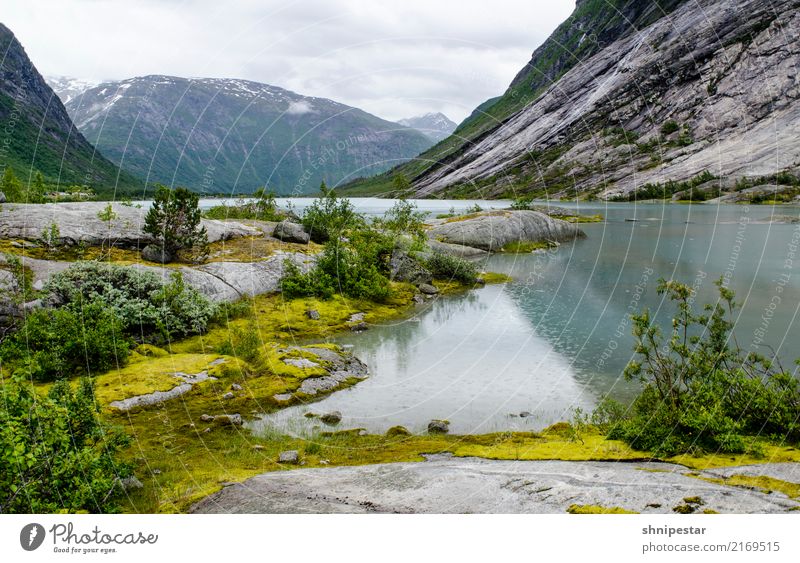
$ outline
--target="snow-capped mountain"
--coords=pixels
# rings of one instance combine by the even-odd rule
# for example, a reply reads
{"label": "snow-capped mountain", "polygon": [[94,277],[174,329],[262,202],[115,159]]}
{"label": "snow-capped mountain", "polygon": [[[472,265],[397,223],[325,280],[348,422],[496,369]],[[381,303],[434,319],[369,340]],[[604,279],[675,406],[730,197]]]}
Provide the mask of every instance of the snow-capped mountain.
{"label": "snow-capped mountain", "polygon": [[97,81],[81,79],[65,76],[45,76],[45,80],[61,100],[65,104],[66,104],[77,97],[84,92],[96,86],[99,82]]}
{"label": "snow-capped mountain", "polygon": [[66,106],[77,127],[109,159],[149,181],[184,186],[205,193],[250,192],[264,185],[282,194],[315,192],[323,179],[330,185],[383,171],[420,153],[431,145],[430,140],[417,131],[384,120],[360,110],[328,99],[305,96],[271,85],[238,79],[196,78],[151,75],[99,84],[68,100]]}
{"label": "snow-capped mountain", "polygon": [[400,124],[420,131],[434,141],[437,142],[447,137],[456,129],[457,125],[446,116],[439,112],[426,113],[426,114],[404,119],[398,121]]}

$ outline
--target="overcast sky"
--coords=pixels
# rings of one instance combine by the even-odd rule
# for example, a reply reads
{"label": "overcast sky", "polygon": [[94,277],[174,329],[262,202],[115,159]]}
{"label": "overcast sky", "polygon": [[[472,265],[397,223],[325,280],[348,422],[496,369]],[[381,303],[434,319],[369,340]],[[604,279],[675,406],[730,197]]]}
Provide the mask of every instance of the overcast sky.
{"label": "overcast sky", "polygon": [[14,32],[41,73],[91,79],[120,79],[149,74],[166,74],[179,76],[244,78],[287,88],[301,94],[330,98],[392,120],[439,110],[458,123],[485,99],[501,94],[535,49],[574,10],[574,0],[182,0],[4,0],[1,20]]}

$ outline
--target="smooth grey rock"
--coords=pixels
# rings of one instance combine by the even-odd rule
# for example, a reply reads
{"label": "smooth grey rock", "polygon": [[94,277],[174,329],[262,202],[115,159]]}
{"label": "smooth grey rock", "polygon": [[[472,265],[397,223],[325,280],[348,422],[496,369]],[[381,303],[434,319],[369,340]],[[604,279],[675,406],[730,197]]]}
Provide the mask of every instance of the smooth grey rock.
{"label": "smooth grey rock", "polygon": [[213,422],[214,418],[215,417],[207,414],[202,414],[199,418],[200,421],[205,422]]}
{"label": "smooth grey rock", "polygon": [[144,407],[162,403],[180,396],[190,391],[193,386],[189,383],[183,383],[167,391],[158,391],[151,393],[109,403],[109,406],[124,412],[140,407]]}
{"label": "smooth grey rock", "polygon": [[342,416],[341,412],[337,411],[331,411],[320,416],[319,419],[326,424],[331,425],[335,425],[342,421]]}
{"label": "smooth grey rock", "polygon": [[508,513],[564,514],[572,504],[618,507],[637,512],[671,514],[672,507],[682,504],[685,497],[698,496],[705,502],[704,508],[724,513],[787,513],[800,503],[777,494],[767,495],[757,491],[711,483],[688,476],[691,470],[679,465],[663,463],[539,461],[493,460],[433,455],[426,462],[333,467],[264,473],[212,495],[194,505],[190,512],[203,513]]}
{"label": "smooth grey rock", "polygon": [[428,433],[449,433],[449,422],[444,420],[440,420],[434,419],[429,422],[427,427]]}
{"label": "smooth grey rock", "polygon": [[243,420],[241,415],[237,413],[233,414],[221,414],[213,416],[213,421],[215,425],[224,426],[243,426]]}
{"label": "smooth grey rock", "polygon": [[5,203],[6,201],[6,196],[4,192],[0,191],[0,204]]}
{"label": "smooth grey rock", "polygon": [[[38,240],[43,230],[48,229],[53,222],[59,226],[60,237],[66,244],[73,244],[81,241],[92,245],[110,242],[115,245],[136,248],[155,242],[151,237],[143,233],[144,217],[148,209],[112,203],[112,210],[118,216],[109,223],[100,219],[97,214],[104,211],[109,202],[69,202],[65,203],[30,204],[9,204],[0,209],[0,238],[15,239]],[[203,219],[201,223],[206,229],[209,242],[245,236],[257,236],[261,234],[259,230],[235,221],[224,221]]]}
{"label": "smooth grey rock", "polygon": [[365,331],[369,328],[367,323],[362,321],[350,326],[350,330],[353,332],[361,332]]}
{"label": "smooth grey rock", "polygon": [[359,322],[364,321],[366,314],[363,312],[359,312],[353,314],[349,317],[347,322],[353,323],[354,322]]}
{"label": "smooth grey rock", "polygon": [[283,361],[285,364],[303,369],[314,368],[319,367],[319,364],[310,360],[306,358],[284,358]]}
{"label": "smooth grey rock", "polygon": [[429,239],[428,244],[432,251],[467,259],[471,259],[484,257],[488,255],[487,251],[481,249],[468,246],[464,246],[460,244],[451,244],[431,239]]}
{"label": "smooth grey rock", "polygon": [[231,384],[231,390],[235,391],[239,391],[242,390],[242,386],[236,383],[232,383],[234,384]]}
{"label": "smooth grey rock", "polygon": [[309,242],[310,238],[309,234],[304,230],[303,226],[297,223],[285,220],[278,223],[275,227],[273,233],[274,237],[284,242],[291,242],[305,244]]}
{"label": "smooth grey rock", "polygon": [[273,396],[273,400],[280,402],[285,402],[290,400],[294,397],[293,396],[292,394],[285,393],[283,394],[277,394]]}
{"label": "smooth grey rock", "polygon": [[417,286],[420,292],[426,295],[435,295],[439,293],[439,290],[435,286],[428,284],[424,283]]}
{"label": "smooth grey rock", "polygon": [[306,317],[312,320],[320,320],[320,315],[318,311],[316,310],[310,310],[306,311]]}
{"label": "smooth grey rock", "polygon": [[279,453],[278,463],[285,464],[299,464],[299,454],[297,450],[290,450]]}
{"label": "smooth grey rock", "polygon": [[424,297],[420,294],[415,294],[412,298],[413,302],[417,304],[421,304],[425,302]]}
{"label": "smooth grey rock", "polygon": [[234,398],[236,396],[231,392],[227,392],[221,397],[225,400],[229,400]]}
{"label": "smooth grey rock", "polygon": [[480,213],[474,218],[444,224],[434,227],[428,231],[428,236],[442,242],[476,248],[487,251],[498,251],[510,243],[521,242],[562,242],[585,236],[583,232],[575,225],[535,211],[518,211],[507,210]]}
{"label": "smooth grey rock", "polygon": [[532,415],[533,414],[528,411],[523,411],[519,413],[519,417],[524,418],[526,418],[532,416]]}

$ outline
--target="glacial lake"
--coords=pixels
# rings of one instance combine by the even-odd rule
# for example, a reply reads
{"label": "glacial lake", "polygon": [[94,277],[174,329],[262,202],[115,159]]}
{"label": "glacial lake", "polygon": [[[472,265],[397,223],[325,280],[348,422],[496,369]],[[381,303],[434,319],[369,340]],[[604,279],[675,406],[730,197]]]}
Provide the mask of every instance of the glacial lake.
{"label": "glacial lake", "polygon": [[[674,309],[656,293],[657,278],[678,279],[696,288],[698,305],[717,299],[714,280],[724,275],[742,307],[737,313],[735,333],[741,347],[767,354],[774,349],[786,368],[798,374],[794,359],[800,355],[800,224],[777,224],[764,221],[772,215],[799,216],[800,206],[567,203],[556,202],[556,206],[575,208],[586,214],[603,213],[606,222],[581,225],[588,237],[547,252],[519,255],[494,255],[481,262],[482,269],[511,274],[512,283],[488,286],[460,295],[439,297],[417,308],[412,316],[361,333],[342,335],[333,341],[347,346],[370,367],[370,378],[323,400],[286,409],[251,425],[256,429],[268,427],[305,435],[322,424],[302,415],[339,410],[344,418],[338,429],[363,427],[372,432],[382,432],[394,425],[403,425],[415,432],[423,432],[430,418],[448,419],[453,433],[476,433],[506,430],[538,430],[554,422],[571,418],[575,407],[589,412],[603,394],[629,401],[639,384],[623,380],[622,371],[633,355],[629,315],[646,305],[666,329]],[[484,209],[506,206],[508,202],[423,201],[417,202],[420,208],[433,214],[464,210],[478,202]],[[393,204],[391,200],[353,199],[358,211],[378,215]],[[295,209],[310,200],[295,200]]]}

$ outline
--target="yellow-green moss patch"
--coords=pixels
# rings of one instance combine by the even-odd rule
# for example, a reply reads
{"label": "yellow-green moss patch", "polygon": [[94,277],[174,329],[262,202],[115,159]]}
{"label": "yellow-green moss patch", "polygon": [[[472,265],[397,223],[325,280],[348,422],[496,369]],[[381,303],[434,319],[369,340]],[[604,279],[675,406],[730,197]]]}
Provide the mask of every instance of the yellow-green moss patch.
{"label": "yellow-green moss patch", "polygon": [[750,489],[759,491],[766,494],[770,494],[777,491],[793,499],[800,499],[800,484],[789,482],[766,476],[733,475],[725,478],[717,478],[709,477],[697,474],[690,474],[689,476],[705,481],[713,483]]}
{"label": "yellow-green moss patch", "polygon": [[584,505],[572,504],[567,510],[568,513],[573,514],[639,514],[638,512],[632,511],[619,507],[606,507],[598,505]]}

